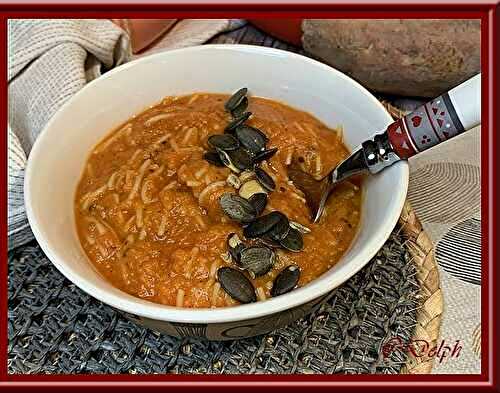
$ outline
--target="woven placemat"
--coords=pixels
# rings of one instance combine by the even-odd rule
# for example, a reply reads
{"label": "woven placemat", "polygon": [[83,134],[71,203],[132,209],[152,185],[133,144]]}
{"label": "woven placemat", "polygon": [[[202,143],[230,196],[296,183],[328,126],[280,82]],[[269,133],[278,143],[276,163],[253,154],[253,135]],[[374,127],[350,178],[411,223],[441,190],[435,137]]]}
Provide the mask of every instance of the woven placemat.
{"label": "woven placemat", "polygon": [[[8,373],[397,373],[401,372],[418,373],[430,372],[433,360],[409,357],[404,347],[410,340],[422,338],[434,343],[438,335],[442,305],[436,268],[428,239],[411,209],[406,205],[400,223],[388,241],[373,260],[361,271],[334,292],[333,296],[314,313],[289,326],[263,336],[233,342],[213,342],[173,338],[138,326],[124,318],[114,310],[84,293],[62,276],[49,261],[35,242],[9,254]],[[403,345],[385,357],[383,346],[394,337],[399,337]]]}
{"label": "woven placemat", "polygon": [[416,279],[416,270],[401,233],[395,233],[372,262],[344,285],[336,290],[334,296],[315,313],[271,334],[234,342],[217,342],[182,340],[152,332],[125,319],[113,310],[84,293],[63,277],[46,258],[40,248],[34,243],[9,255],[8,369],[10,373],[270,373],[399,372],[406,360],[405,351],[397,350],[385,362],[380,347],[390,338],[397,335],[406,343],[410,338],[417,320],[419,286]]}

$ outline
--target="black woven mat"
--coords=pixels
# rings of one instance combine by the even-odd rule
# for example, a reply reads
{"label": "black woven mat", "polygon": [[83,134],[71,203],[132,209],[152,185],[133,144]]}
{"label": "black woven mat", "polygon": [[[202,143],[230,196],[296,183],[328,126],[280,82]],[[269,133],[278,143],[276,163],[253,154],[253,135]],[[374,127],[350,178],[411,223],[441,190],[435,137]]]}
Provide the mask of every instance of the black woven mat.
{"label": "black woven mat", "polygon": [[380,347],[392,337],[398,336],[406,343],[415,325],[418,285],[415,281],[415,268],[399,234],[394,234],[370,264],[342,286],[335,290],[334,296],[316,312],[287,327],[266,335],[244,340],[228,342],[213,342],[178,339],[148,330],[125,319],[112,309],[84,293],[62,276],[45,256],[35,242],[9,254],[8,363],[8,373],[376,373],[398,373],[405,361],[405,354],[396,349],[386,360]]}

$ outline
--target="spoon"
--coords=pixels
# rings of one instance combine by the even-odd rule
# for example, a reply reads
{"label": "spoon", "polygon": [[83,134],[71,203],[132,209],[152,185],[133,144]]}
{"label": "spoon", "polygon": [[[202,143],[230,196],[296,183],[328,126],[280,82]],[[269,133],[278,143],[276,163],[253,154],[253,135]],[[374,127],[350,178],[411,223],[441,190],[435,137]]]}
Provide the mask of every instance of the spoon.
{"label": "spoon", "polygon": [[473,77],[444,94],[430,101],[398,120],[389,125],[382,133],[375,134],[372,139],[366,140],[348,157],[334,168],[322,180],[317,180],[300,168],[296,162],[292,162],[288,169],[288,175],[296,187],[303,191],[307,203],[311,211],[313,222],[318,222],[325,209],[326,202],[336,185],[351,176],[365,173],[374,174],[399,161],[406,159],[456,136],[480,124],[481,120],[481,104],[480,91],[481,73]]}

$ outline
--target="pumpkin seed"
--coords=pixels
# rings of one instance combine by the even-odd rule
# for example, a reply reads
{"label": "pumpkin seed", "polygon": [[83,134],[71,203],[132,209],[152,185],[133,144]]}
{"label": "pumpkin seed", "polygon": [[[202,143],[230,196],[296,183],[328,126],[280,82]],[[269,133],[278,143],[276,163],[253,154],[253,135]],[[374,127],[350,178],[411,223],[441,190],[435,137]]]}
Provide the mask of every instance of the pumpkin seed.
{"label": "pumpkin seed", "polygon": [[281,248],[281,245],[279,241],[273,238],[267,233],[265,234],[260,236],[260,238],[261,242],[269,247],[274,248]]}
{"label": "pumpkin seed", "polygon": [[242,303],[247,303],[256,302],[257,299],[253,285],[247,277],[240,271],[230,267],[222,267],[217,270],[217,279],[224,291],[230,295],[234,299]]}
{"label": "pumpkin seed", "polygon": [[273,191],[276,187],[276,185],[273,179],[262,169],[258,167],[254,169],[257,179],[260,183],[265,188],[269,191]]}
{"label": "pumpkin seed", "polygon": [[300,270],[298,266],[294,265],[290,265],[283,269],[276,277],[273,283],[273,286],[271,290],[271,296],[275,297],[286,293],[290,291],[295,288],[299,280],[300,276]]}
{"label": "pumpkin seed", "polygon": [[208,137],[208,143],[213,147],[220,150],[229,151],[238,149],[240,145],[239,140],[229,134],[218,134]]}
{"label": "pumpkin seed", "polygon": [[241,251],[240,264],[241,267],[251,272],[257,277],[261,276],[267,273],[273,266],[275,262],[275,254],[270,248],[263,246],[259,245],[257,246],[252,246],[248,247]]}
{"label": "pumpkin seed", "polygon": [[266,193],[266,190],[261,186],[257,180],[251,180],[247,182],[246,182],[240,187],[239,191],[239,195],[244,198],[248,199],[255,194],[262,193]]}
{"label": "pumpkin seed", "polygon": [[232,173],[227,177],[226,182],[227,184],[235,188],[235,189],[239,189],[241,186],[241,182],[239,178],[239,177]]}
{"label": "pumpkin seed", "polygon": [[244,123],[252,114],[251,112],[244,112],[242,115],[232,120],[226,127],[224,132],[227,134],[228,133],[233,133],[236,128]]}
{"label": "pumpkin seed", "polygon": [[[295,229],[304,234],[310,233],[311,231],[311,229],[299,223],[294,221],[290,221],[290,227]],[[258,212],[257,214],[259,214]]]}
{"label": "pumpkin seed", "polygon": [[231,112],[232,117],[235,118],[240,117],[246,110],[248,106],[248,99],[247,97],[243,97],[243,98],[237,106]]}
{"label": "pumpkin seed", "polygon": [[205,153],[204,152],[203,158],[208,162],[218,167],[224,167],[225,165],[223,161],[221,159],[218,153],[214,151],[209,151]]}
{"label": "pumpkin seed", "polygon": [[253,205],[256,211],[257,215],[260,215],[264,210],[267,204],[267,194],[265,193],[254,193],[250,198],[248,198],[249,202]]}
{"label": "pumpkin seed", "polygon": [[217,149],[217,152],[219,156],[222,163],[226,166],[232,171],[236,173],[240,173],[240,169],[239,169],[233,164],[229,155],[228,152],[227,152],[223,150]]}
{"label": "pumpkin seed", "polygon": [[249,180],[255,179],[255,174],[253,171],[249,170],[244,170],[239,176],[240,181],[243,183]]}
{"label": "pumpkin seed", "polygon": [[230,112],[234,110],[241,102],[246,95],[249,89],[245,88],[241,88],[232,95],[225,104],[224,106],[226,110]]}
{"label": "pumpkin seed", "polygon": [[243,233],[246,238],[256,238],[270,231],[282,218],[283,214],[279,212],[274,211],[266,215],[257,218],[244,228]]}
{"label": "pumpkin seed", "polygon": [[246,246],[243,244],[239,244],[237,247],[229,249],[229,252],[233,261],[239,266],[240,266],[240,263],[241,253],[245,248]]}
{"label": "pumpkin seed", "polygon": [[230,233],[232,234],[229,234],[227,239],[228,251],[231,256],[231,257],[235,263],[239,264],[240,263],[240,259],[241,253],[246,247],[242,241],[240,240],[238,235],[234,233]]}
{"label": "pumpkin seed", "polygon": [[268,233],[269,236],[274,239],[278,241],[280,241],[286,237],[291,229],[289,225],[289,221],[287,217],[283,214],[280,213],[281,215],[279,220],[271,229]]}
{"label": "pumpkin seed", "polygon": [[243,244],[239,237],[236,233],[231,233],[228,235],[227,242],[229,247],[232,248],[236,248],[238,245]]}
{"label": "pumpkin seed", "polygon": [[280,241],[281,246],[286,249],[293,252],[298,252],[302,250],[303,248],[303,239],[301,233],[297,230],[293,228],[290,228],[287,235],[281,240]]}
{"label": "pumpkin seed", "polygon": [[238,149],[230,151],[227,152],[228,155],[231,163],[237,168],[241,171],[242,170],[248,169],[253,167],[253,162],[252,158],[249,153],[245,150],[241,148],[238,148]]}
{"label": "pumpkin seed", "polygon": [[275,148],[277,147],[262,151],[255,155],[254,159],[254,163],[258,163],[262,161],[267,160],[273,156],[278,150],[278,148]]}
{"label": "pumpkin seed", "polygon": [[261,130],[256,127],[251,126],[252,129],[256,132],[260,134],[261,136],[265,141],[266,144],[269,140],[266,134]]}
{"label": "pumpkin seed", "polygon": [[235,135],[241,144],[241,145],[254,154],[256,154],[264,150],[268,139],[261,131],[253,127],[245,125],[239,125],[235,130]]}
{"label": "pumpkin seed", "polygon": [[256,217],[256,213],[255,209],[252,204],[245,199],[241,197],[236,194],[229,193],[225,193],[219,198],[220,205],[225,214],[229,216],[233,220],[244,223],[252,222]]}

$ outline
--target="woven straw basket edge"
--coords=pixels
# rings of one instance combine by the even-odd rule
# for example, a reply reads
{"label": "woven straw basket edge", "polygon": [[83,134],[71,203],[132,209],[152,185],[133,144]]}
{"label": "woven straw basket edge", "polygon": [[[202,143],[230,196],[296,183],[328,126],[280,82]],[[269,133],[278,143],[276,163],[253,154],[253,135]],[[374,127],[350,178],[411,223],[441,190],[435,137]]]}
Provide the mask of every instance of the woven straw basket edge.
{"label": "woven straw basket edge", "polygon": [[[417,312],[417,322],[411,340],[426,340],[433,348],[439,338],[443,307],[443,298],[441,290],[438,268],[435,258],[433,243],[425,232],[410,203],[406,200],[399,222],[402,228],[402,232],[406,239],[406,244],[417,271],[416,277],[420,288],[420,306]],[[434,357],[416,357],[409,353],[407,360],[400,373],[411,374],[426,374],[432,372]],[[404,116],[404,112],[385,101],[381,100],[381,102],[394,119]]]}
{"label": "woven straw basket edge", "polygon": [[[407,246],[417,271],[416,277],[420,287],[420,306],[417,312],[417,322],[412,336],[412,340],[426,340],[432,347],[437,344],[440,332],[441,318],[443,310],[443,300],[440,283],[438,269],[434,254],[433,243],[425,232],[413,209],[412,209],[408,201],[405,204],[399,221],[402,228],[403,235],[407,238],[406,245]],[[434,358],[422,357],[418,358],[409,353],[406,365],[402,368],[401,373],[418,374],[430,373],[432,370]]]}

